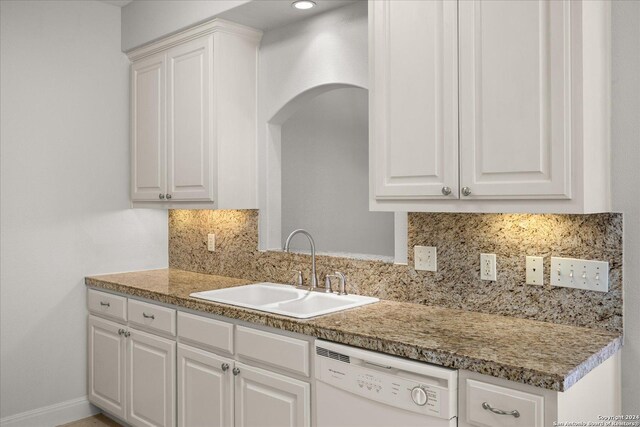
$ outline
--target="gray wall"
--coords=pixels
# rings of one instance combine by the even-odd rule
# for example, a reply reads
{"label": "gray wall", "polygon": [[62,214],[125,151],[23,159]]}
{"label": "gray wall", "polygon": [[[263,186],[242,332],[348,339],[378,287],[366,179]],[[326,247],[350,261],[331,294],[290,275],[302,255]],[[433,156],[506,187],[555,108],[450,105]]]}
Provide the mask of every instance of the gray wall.
{"label": "gray wall", "polygon": [[640,1],[617,1],[612,4],[612,162],[613,210],[624,213],[624,326],[625,340],[622,356],[623,414],[640,414],[640,238],[640,195],[638,189],[640,185]]}
{"label": "gray wall", "polygon": [[[167,211],[129,209],[128,60],[120,51],[120,8],[96,1],[0,1],[1,181],[1,199],[0,374],[0,418],[51,405],[72,401],[67,410],[81,416],[90,407],[83,398],[86,394],[86,292],[83,277],[92,274],[146,269],[167,266]],[[47,425],[64,422],[49,418]]]}
{"label": "gray wall", "polygon": [[[309,101],[282,125],[282,242],[295,228],[305,228],[314,236],[317,250],[322,252],[394,256],[394,213],[369,212],[368,201],[368,91],[358,88],[347,88],[327,92]],[[301,235],[292,242],[292,248],[308,251],[309,245]]]}

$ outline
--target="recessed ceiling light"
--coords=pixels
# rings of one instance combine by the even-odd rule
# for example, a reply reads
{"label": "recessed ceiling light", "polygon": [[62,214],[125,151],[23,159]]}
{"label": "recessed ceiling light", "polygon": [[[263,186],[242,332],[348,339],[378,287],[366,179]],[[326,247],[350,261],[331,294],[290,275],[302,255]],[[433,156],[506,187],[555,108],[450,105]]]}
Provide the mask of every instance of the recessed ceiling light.
{"label": "recessed ceiling light", "polygon": [[309,0],[297,0],[292,3],[292,7],[293,7],[300,10],[305,10],[310,9],[316,6],[316,2]]}

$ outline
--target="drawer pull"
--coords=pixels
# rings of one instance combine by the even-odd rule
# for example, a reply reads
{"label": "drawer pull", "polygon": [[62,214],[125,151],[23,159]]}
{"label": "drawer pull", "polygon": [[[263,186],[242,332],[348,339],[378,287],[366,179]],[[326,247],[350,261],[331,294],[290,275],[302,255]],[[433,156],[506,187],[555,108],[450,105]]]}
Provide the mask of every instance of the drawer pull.
{"label": "drawer pull", "polygon": [[102,302],[101,300],[100,305],[103,306],[110,307],[110,303],[108,302]]}
{"label": "drawer pull", "polygon": [[155,316],[153,314],[149,315],[144,312],[142,314],[144,318],[151,319],[155,319]]}
{"label": "drawer pull", "polygon": [[482,408],[491,412],[498,415],[505,415],[512,416],[519,419],[520,415],[519,411],[515,410],[511,411],[506,411],[499,409],[491,407],[487,402],[483,402],[482,404]]}

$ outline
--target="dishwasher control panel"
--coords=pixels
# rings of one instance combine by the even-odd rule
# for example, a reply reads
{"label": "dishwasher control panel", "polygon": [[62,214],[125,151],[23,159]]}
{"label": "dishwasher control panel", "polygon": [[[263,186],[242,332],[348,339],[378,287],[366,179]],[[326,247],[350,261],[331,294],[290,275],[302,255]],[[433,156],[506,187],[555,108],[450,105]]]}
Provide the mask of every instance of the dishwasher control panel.
{"label": "dishwasher control panel", "polygon": [[[322,350],[326,350],[321,344],[317,344],[315,370],[316,379],[332,386],[369,399],[414,412],[441,418],[449,419],[456,416],[457,371],[375,353],[368,358],[376,361],[367,360],[366,354],[344,355],[346,346],[340,353],[333,351],[318,351],[318,347]],[[436,370],[442,370],[441,375],[425,375],[419,371],[426,366]],[[353,350],[359,353],[367,351],[357,349]]]}

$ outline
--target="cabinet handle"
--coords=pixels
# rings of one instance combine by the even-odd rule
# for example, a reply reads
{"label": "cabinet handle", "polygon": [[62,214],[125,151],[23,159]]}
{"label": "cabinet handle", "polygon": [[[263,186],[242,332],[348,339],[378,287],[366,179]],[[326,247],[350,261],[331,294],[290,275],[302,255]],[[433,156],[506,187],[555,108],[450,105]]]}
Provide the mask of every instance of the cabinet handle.
{"label": "cabinet handle", "polygon": [[125,337],[129,337],[130,336],[130,332],[128,331],[124,331],[124,335]]}
{"label": "cabinet handle", "polygon": [[101,300],[100,305],[103,306],[110,307],[110,303],[108,302],[102,302]]}
{"label": "cabinet handle", "polygon": [[235,376],[239,375],[240,371],[240,369],[238,368],[234,368],[232,371],[234,376]]}
{"label": "cabinet handle", "polygon": [[512,416],[519,419],[520,415],[519,411],[515,410],[511,411],[506,411],[491,407],[487,402],[483,402],[482,404],[482,408],[491,412],[498,415],[503,415]]}
{"label": "cabinet handle", "polygon": [[149,315],[144,312],[142,314],[144,318],[151,319],[155,319],[155,316],[153,314]]}
{"label": "cabinet handle", "polygon": [[446,186],[442,188],[442,194],[446,196],[450,195],[452,191],[451,192],[451,188],[447,186]]}
{"label": "cabinet handle", "polygon": [[463,196],[467,196],[471,195],[471,189],[468,187],[463,187],[461,190]]}
{"label": "cabinet handle", "polygon": [[125,330],[121,328],[118,330],[118,333],[121,337],[125,332]]}
{"label": "cabinet handle", "polygon": [[159,194],[159,199],[165,199],[165,195],[162,193]]}
{"label": "cabinet handle", "polygon": [[168,200],[172,198],[171,194],[168,194],[167,192],[166,197],[167,201]]}
{"label": "cabinet handle", "polygon": [[230,368],[228,367],[230,367],[228,363],[223,363],[221,366],[222,371],[225,372]]}

